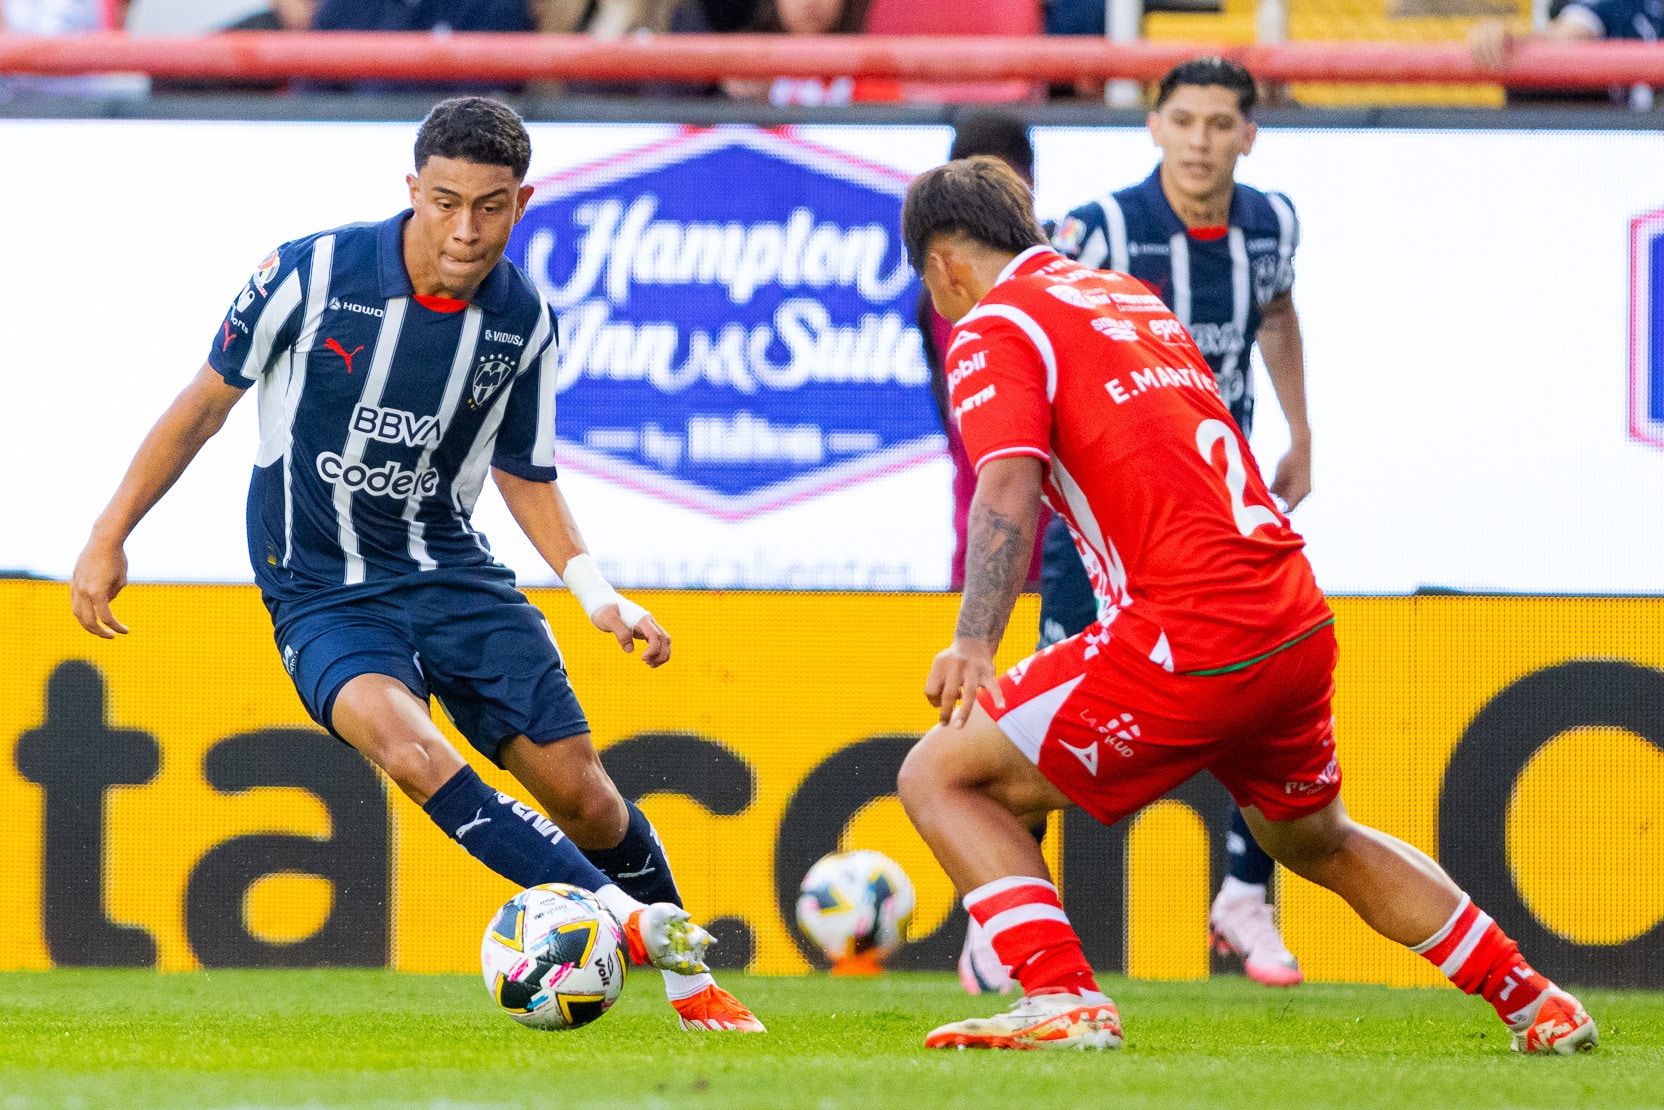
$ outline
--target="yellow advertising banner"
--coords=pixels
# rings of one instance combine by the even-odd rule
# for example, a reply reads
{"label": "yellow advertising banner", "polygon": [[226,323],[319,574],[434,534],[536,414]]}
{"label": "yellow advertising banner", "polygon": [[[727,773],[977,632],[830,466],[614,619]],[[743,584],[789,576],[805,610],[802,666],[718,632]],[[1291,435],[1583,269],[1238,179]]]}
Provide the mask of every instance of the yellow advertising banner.
{"label": "yellow advertising banner", "polygon": [[[64,584],[7,580],[0,589],[0,967],[386,965],[412,971],[475,971],[484,923],[513,888],[475,862],[353,753],[310,723],[282,670],[259,595],[249,586],[133,586],[117,602],[131,636],[99,642],[73,624]],[[1355,816],[1434,853],[1549,973],[1576,982],[1664,986],[1664,599],[1335,598],[1342,653],[1336,711],[1345,800]],[[589,626],[564,591],[530,591],[553,625],[610,773],[660,828],[689,908],[719,936],[719,964],[784,975],[808,970],[817,960],[791,924],[799,878],[823,852],[869,846],[895,858],[915,881],[920,910],[895,966],[951,968],[964,928],[951,888],[894,800],[895,769],[933,717],[920,692],[933,654],[950,639],[958,598],[939,594],[656,593],[640,597],[675,635],[676,658],[652,672]],[[1045,843],[1069,912],[1097,966],[1152,978],[1201,978],[1211,971],[1205,914],[1221,873],[1229,797],[1206,775],[1112,830],[1075,813],[1054,821]],[[1425,962],[1372,935],[1333,896],[1285,876],[1279,898],[1287,939],[1311,978],[1429,985],[1439,978]],[[1013,620],[1004,661],[1023,656],[1037,621],[1034,598],[1024,598]],[[523,795],[509,777],[474,754],[439,713],[442,728],[494,786]]]}

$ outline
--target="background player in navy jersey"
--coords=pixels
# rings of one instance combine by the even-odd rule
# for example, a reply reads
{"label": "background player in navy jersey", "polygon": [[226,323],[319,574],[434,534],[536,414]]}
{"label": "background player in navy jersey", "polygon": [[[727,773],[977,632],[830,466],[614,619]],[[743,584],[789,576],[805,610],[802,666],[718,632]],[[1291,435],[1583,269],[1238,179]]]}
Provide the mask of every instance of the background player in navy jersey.
{"label": "background player in navy jersey", "polygon": [[[1221,396],[1246,437],[1251,431],[1255,403],[1249,353],[1257,339],[1291,434],[1290,446],[1269,488],[1292,511],[1311,491],[1311,432],[1306,413],[1303,348],[1292,292],[1294,255],[1300,231],[1288,197],[1243,186],[1234,180],[1236,161],[1251,150],[1257,132],[1251,116],[1256,99],[1256,84],[1244,66],[1219,58],[1202,58],[1178,65],[1162,79],[1148,124],[1163,160],[1145,181],[1074,209],[1055,231],[1054,247],[1089,266],[1132,274],[1156,292],[1189,331],[1214,374]],[[1217,945],[1243,956],[1248,976],[1274,987],[1296,985],[1304,977],[1280,935],[1265,895],[1275,864],[1253,839],[1240,812],[1233,807],[1226,847],[1231,865],[1209,917]],[[1061,521],[1053,521],[1045,536],[1042,576],[1042,646],[1076,635],[1096,618],[1096,600],[1074,544]]]}
{"label": "background player in navy jersey", "polygon": [[[529,279],[501,255],[529,199],[530,136],[509,107],[472,96],[438,104],[417,133],[409,210],[381,223],[349,225],[282,245],[265,259],[223,320],[204,366],[149,433],[77,562],[71,590],[76,618],[104,638],[127,632],[109,607],[126,581],[125,538],[180,475],[249,387],[259,388],[261,436],[248,501],[248,548],[285,667],[314,720],[372,760],[450,836],[489,867],[522,886],[561,881],[594,891],[626,927],[632,961],[660,967],[684,1028],[761,1032],[757,1018],[709,977],[702,958],[710,937],[685,913],[657,834],[639,809],[621,796],[601,765],[548,625],[469,523],[488,471],[520,526],[598,626],[655,668],[670,658],[670,638],[647,611],[616,593],[594,564],[555,480],[556,322]],[[428,711],[432,694],[471,744],[522,782],[551,818],[487,786],[438,730]]]}

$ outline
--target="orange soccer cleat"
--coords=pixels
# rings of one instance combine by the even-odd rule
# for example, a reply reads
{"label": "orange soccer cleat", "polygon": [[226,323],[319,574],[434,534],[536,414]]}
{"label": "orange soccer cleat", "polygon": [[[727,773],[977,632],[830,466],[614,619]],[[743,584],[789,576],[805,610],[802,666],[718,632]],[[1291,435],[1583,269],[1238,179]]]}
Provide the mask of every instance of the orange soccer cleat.
{"label": "orange soccer cleat", "polygon": [[1577,999],[1565,991],[1552,987],[1543,992],[1529,1016],[1514,1024],[1512,1048],[1521,1053],[1570,1055],[1574,1053],[1592,1051],[1598,1044],[1598,1031],[1594,1022]]}
{"label": "orange soccer cleat", "polygon": [[690,1031],[707,1031],[763,1033],[767,1030],[750,1010],[729,992],[713,983],[697,993],[682,999],[672,1000],[672,1004],[680,1016],[681,1028]]}

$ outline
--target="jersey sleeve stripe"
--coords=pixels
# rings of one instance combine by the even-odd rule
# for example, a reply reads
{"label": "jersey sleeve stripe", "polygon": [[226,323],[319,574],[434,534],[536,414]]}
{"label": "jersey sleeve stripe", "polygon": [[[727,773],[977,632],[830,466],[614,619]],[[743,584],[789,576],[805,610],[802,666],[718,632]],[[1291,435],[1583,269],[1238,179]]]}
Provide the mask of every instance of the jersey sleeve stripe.
{"label": "jersey sleeve stripe", "polygon": [[1108,231],[1109,249],[1109,268],[1119,272],[1128,272],[1130,268],[1130,256],[1128,232],[1124,212],[1118,200],[1111,194],[1101,199],[1098,203],[1105,216],[1105,225]]}
{"label": "jersey sleeve stripe", "polygon": [[538,359],[538,385],[537,428],[531,456],[532,465],[542,467],[555,466],[555,420],[557,400],[558,372],[557,339],[549,334],[551,309],[546,306],[540,316],[538,325],[541,335],[549,337]]}
{"label": "jersey sleeve stripe", "polygon": [[1093,269],[1102,269],[1105,261],[1110,252],[1109,245],[1102,228],[1095,228],[1087,238],[1077,257],[1078,262]]}
{"label": "jersey sleeve stripe", "polygon": [[1279,261],[1286,264],[1290,261],[1298,242],[1298,224],[1291,206],[1283,197],[1275,193],[1266,193],[1266,198],[1276,215],[1279,225],[1279,245],[1278,249]]}
{"label": "jersey sleeve stripe", "polygon": [[293,355],[286,374],[267,377],[261,385],[260,417],[261,435],[255,466],[264,467],[288,456],[294,413],[305,381],[306,359],[314,344],[319,323],[326,306],[333,256],[334,236],[323,236],[315,243],[310,254],[310,271],[301,330],[293,346]]}
{"label": "jersey sleeve stripe", "polygon": [[1050,452],[1029,446],[1014,446],[993,450],[980,457],[975,463],[973,468],[978,474],[985,464],[998,458],[1025,455],[1038,458],[1049,463],[1052,462]]}
{"label": "jersey sleeve stripe", "polygon": [[996,303],[977,307],[963,317],[960,324],[976,319],[995,317],[1004,319],[1018,327],[1026,336],[1041,358],[1046,370],[1046,395],[1048,401],[1055,400],[1057,384],[1058,365],[1054,349],[1048,336],[1033,318],[1020,309],[1010,305]]}
{"label": "jersey sleeve stripe", "polygon": [[1172,313],[1188,330],[1192,322],[1192,294],[1188,234],[1182,230],[1169,239],[1171,277],[1173,285]]}
{"label": "jersey sleeve stripe", "polygon": [[249,352],[240,371],[240,376],[252,384],[262,376],[271,357],[277,335],[302,301],[300,272],[297,266],[273,294],[257,321]]}

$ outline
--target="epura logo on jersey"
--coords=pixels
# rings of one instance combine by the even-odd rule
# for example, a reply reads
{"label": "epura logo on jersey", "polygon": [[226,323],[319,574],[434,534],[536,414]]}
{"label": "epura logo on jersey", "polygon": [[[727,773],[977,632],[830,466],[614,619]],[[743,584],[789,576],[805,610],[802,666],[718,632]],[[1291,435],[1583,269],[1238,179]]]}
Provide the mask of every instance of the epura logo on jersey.
{"label": "epura logo on jersey", "polygon": [[1635,218],[1631,223],[1630,311],[1630,434],[1632,438],[1659,447],[1664,447],[1664,208]]}
{"label": "epura logo on jersey", "polygon": [[918,291],[898,233],[907,176],[807,144],[785,131],[725,127],[685,131],[672,139],[543,181],[512,240],[509,256],[530,274],[559,317],[557,451],[561,462],[726,519],[736,519],[938,456],[945,445],[931,397],[921,339],[912,324]]}

